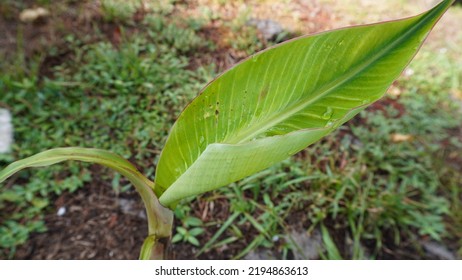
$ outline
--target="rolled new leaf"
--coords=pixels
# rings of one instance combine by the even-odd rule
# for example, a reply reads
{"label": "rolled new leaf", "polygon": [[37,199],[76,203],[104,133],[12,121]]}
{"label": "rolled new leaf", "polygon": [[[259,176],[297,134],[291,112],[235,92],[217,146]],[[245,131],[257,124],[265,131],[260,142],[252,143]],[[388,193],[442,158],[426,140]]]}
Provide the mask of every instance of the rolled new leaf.
{"label": "rolled new leaf", "polygon": [[380,98],[412,59],[434,25],[454,1],[446,0],[425,13],[405,19],[330,31],[295,39],[259,53],[232,68],[207,85],[200,94],[181,114],[171,130],[157,167],[155,191],[162,204],[170,207],[183,198],[215,189],[245,177],[270,166],[296,153],[324,136],[351,118],[363,109]]}

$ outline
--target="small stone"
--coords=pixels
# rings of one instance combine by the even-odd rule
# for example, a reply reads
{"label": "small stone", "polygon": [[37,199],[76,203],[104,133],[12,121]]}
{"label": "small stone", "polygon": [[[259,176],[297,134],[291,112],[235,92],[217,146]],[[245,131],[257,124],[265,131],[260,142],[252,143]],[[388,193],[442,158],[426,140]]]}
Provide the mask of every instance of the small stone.
{"label": "small stone", "polygon": [[413,136],[411,135],[406,134],[402,134],[396,133],[391,135],[391,140],[396,143],[405,142],[407,142],[413,140]]}
{"label": "small stone", "polygon": [[413,69],[409,68],[408,68],[404,71],[404,75],[408,77],[412,76],[415,72],[414,71]]}
{"label": "small stone", "polygon": [[292,243],[293,247],[294,259],[297,260],[307,260],[305,259],[312,260],[319,259],[320,255],[319,252],[322,250],[323,246],[321,234],[319,230],[315,229],[311,234],[305,231],[293,231],[289,233],[286,237],[287,242]]}
{"label": "small stone", "polygon": [[11,121],[11,116],[8,110],[0,108],[0,153],[8,153],[10,150],[13,140],[13,127]]}
{"label": "small stone", "polygon": [[119,198],[119,206],[122,213],[129,215],[136,216],[140,218],[145,220],[147,219],[146,214],[144,210],[139,210],[139,208],[136,201],[128,199],[123,198]]}
{"label": "small stone", "polygon": [[250,252],[243,258],[246,260],[274,260],[278,259],[276,257],[271,250],[267,249],[258,249]]}
{"label": "small stone", "polygon": [[425,242],[422,242],[422,245],[425,250],[427,255],[430,259],[449,260],[454,260],[456,259],[453,253],[449,251],[446,247],[435,242],[429,241]]}
{"label": "small stone", "polygon": [[393,86],[389,89],[388,93],[392,96],[396,97],[400,96],[402,92],[400,88],[398,87]]}
{"label": "small stone", "polygon": [[[316,229],[311,233],[303,231],[293,231],[283,236],[285,241],[290,244],[295,260],[307,260],[319,259],[320,256],[319,253],[322,249],[322,239],[320,231]],[[278,259],[278,258],[271,249],[258,248],[252,251],[247,254],[243,259],[250,260],[274,260]],[[271,239],[275,242],[280,241],[281,237],[276,235]]]}
{"label": "small stone", "polygon": [[262,19],[252,19],[248,21],[248,24],[256,27],[262,34],[265,39],[269,41],[276,39],[277,36],[283,32],[283,30],[282,26],[278,23],[272,20],[268,19],[260,20]]}
{"label": "small stone", "polygon": [[60,217],[64,215],[65,215],[65,214],[67,211],[65,207],[60,207],[57,212],[57,216],[61,216]]}
{"label": "small stone", "polygon": [[25,23],[29,23],[37,21],[37,20],[45,18],[49,16],[49,11],[41,7],[37,7],[39,8],[31,9],[26,9],[21,12],[19,16],[20,20]]}

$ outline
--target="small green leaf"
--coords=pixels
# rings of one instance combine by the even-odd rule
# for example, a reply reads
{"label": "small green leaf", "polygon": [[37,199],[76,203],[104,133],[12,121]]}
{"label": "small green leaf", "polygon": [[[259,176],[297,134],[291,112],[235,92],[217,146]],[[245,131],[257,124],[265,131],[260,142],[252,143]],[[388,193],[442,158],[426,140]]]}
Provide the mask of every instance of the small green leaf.
{"label": "small green leaf", "polygon": [[183,238],[183,235],[182,235],[178,233],[177,234],[176,233],[172,239],[172,243],[176,243],[180,242]]}
{"label": "small green leaf", "polygon": [[32,205],[33,203],[34,207],[36,207],[40,209],[44,208],[49,205],[49,201],[47,199],[43,199],[35,198],[32,200]]}
{"label": "small green leaf", "polygon": [[1,193],[0,194],[0,200],[3,200],[11,202],[18,202],[23,200],[23,199],[17,192],[9,190],[7,190]]}
{"label": "small green leaf", "polygon": [[189,216],[184,220],[184,224],[187,226],[193,227],[202,226],[203,224],[202,220],[196,217],[193,217]]}
{"label": "small green leaf", "polygon": [[200,242],[193,236],[188,236],[187,241],[192,244],[196,246],[199,246],[200,244]]}
{"label": "small green leaf", "polygon": [[268,167],[294,154],[323,137],[353,117],[369,105],[381,98],[388,88],[410,62],[433,27],[454,1],[446,0],[427,12],[416,16],[399,20],[340,29],[298,38],[256,54],[232,68],[211,82],[181,114],[171,131],[157,167],[155,191],[161,203],[170,207],[183,198],[212,190],[243,178]]}
{"label": "small green leaf", "polygon": [[192,236],[197,236],[205,232],[206,231],[202,228],[194,228],[190,230],[189,233]]}
{"label": "small green leaf", "polygon": [[176,229],[178,233],[184,236],[188,234],[187,230],[185,228],[181,227],[177,227]]}

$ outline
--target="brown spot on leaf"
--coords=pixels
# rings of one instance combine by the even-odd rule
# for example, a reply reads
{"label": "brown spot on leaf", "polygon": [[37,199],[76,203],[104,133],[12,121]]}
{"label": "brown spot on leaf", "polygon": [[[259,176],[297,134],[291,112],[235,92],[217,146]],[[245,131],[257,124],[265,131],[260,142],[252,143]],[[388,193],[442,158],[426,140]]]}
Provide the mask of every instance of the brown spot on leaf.
{"label": "brown spot on leaf", "polygon": [[259,95],[259,99],[262,100],[267,96],[269,89],[268,85],[267,87],[266,85],[262,90]]}

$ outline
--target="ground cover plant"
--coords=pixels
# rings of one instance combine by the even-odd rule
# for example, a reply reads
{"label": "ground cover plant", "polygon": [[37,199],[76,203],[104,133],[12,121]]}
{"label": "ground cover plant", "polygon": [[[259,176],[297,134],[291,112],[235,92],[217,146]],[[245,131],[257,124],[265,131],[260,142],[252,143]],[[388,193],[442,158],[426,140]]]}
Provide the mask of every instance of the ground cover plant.
{"label": "ground cover plant", "polygon": [[[265,211],[265,215],[263,215],[257,219],[254,219],[248,214],[252,208],[257,208],[263,205],[258,203],[254,204],[248,200],[244,200],[246,201],[240,203],[240,205],[234,205],[231,207],[235,208],[237,214],[231,216],[229,220],[227,220],[231,222],[225,223],[230,227],[232,227],[233,221],[243,220],[246,219],[251,222],[251,223],[261,234],[255,239],[256,241],[251,243],[252,247],[256,244],[264,244],[268,239],[272,239],[272,236],[269,236],[267,228],[277,227],[282,225],[279,220],[272,225],[261,225],[259,221],[263,220],[268,221],[263,216],[268,216],[269,211]],[[266,180],[266,185],[270,185],[274,182],[276,185],[279,181],[283,183],[285,181],[277,178],[283,178],[284,174],[280,172],[276,169],[270,169],[266,174],[273,172],[275,172],[274,176],[268,176],[268,178],[262,178],[265,176],[259,173],[257,177],[253,177],[253,180],[257,180],[257,182],[251,180],[246,182],[238,183],[243,187],[244,191],[251,191],[257,199],[261,193],[272,193],[272,195],[267,195],[263,197],[264,205],[267,210],[272,208],[276,211],[280,211],[283,207],[287,208],[292,207],[287,205],[298,205],[294,203],[284,203],[283,205],[279,204],[276,207],[271,201],[275,193],[275,191],[265,187],[265,191],[260,191],[254,187],[261,178]],[[179,236],[175,240],[181,240],[188,241],[192,243],[198,243],[192,238],[189,236],[196,236],[202,233],[201,232],[200,228],[203,227],[197,220],[195,221],[188,220],[185,218],[182,225],[178,227],[185,230],[178,230]],[[288,164],[286,163],[287,168],[289,167],[294,170],[294,174],[304,174],[303,170],[297,170],[296,165]],[[233,187],[234,194],[238,198],[242,195],[242,191],[238,187]],[[308,180],[307,176],[302,177],[298,177],[294,176],[293,180]],[[180,216],[181,214],[181,206],[177,210],[177,215]],[[234,231],[237,235],[233,239],[239,238],[238,232],[234,227]],[[292,184],[296,184],[298,182],[291,180],[287,180]],[[224,240],[222,241],[230,242],[234,236],[230,236],[231,239]],[[306,199],[302,203],[309,200],[304,195],[300,197]],[[327,179],[333,177],[331,173],[330,176],[323,176]],[[348,182],[343,186],[349,186],[352,182]],[[349,192],[344,190],[339,193],[347,193]],[[354,217],[356,213],[352,213],[351,216]],[[244,253],[249,250],[243,250],[242,252]],[[357,135],[362,135],[359,131]],[[228,193],[228,197],[233,195]],[[319,213],[319,211],[314,211],[314,213]],[[348,147],[347,142],[344,146]],[[249,183],[250,181],[251,185],[245,185]],[[318,179],[314,177],[310,179]],[[270,216],[278,216],[274,214]],[[317,176],[320,176],[319,171]],[[341,198],[339,194],[339,201]],[[322,204],[321,201],[320,199],[319,203]],[[356,232],[361,230],[359,228]],[[328,175],[329,173],[328,169],[327,171]],[[361,215],[365,216],[364,213]],[[382,120],[380,123],[384,122]],[[254,185],[252,189],[252,184]],[[357,239],[355,236],[355,241]],[[361,179],[360,177],[357,179]],[[184,211],[188,211],[187,209]],[[113,87],[114,85],[110,86]],[[376,119],[379,120],[380,118]]]}

